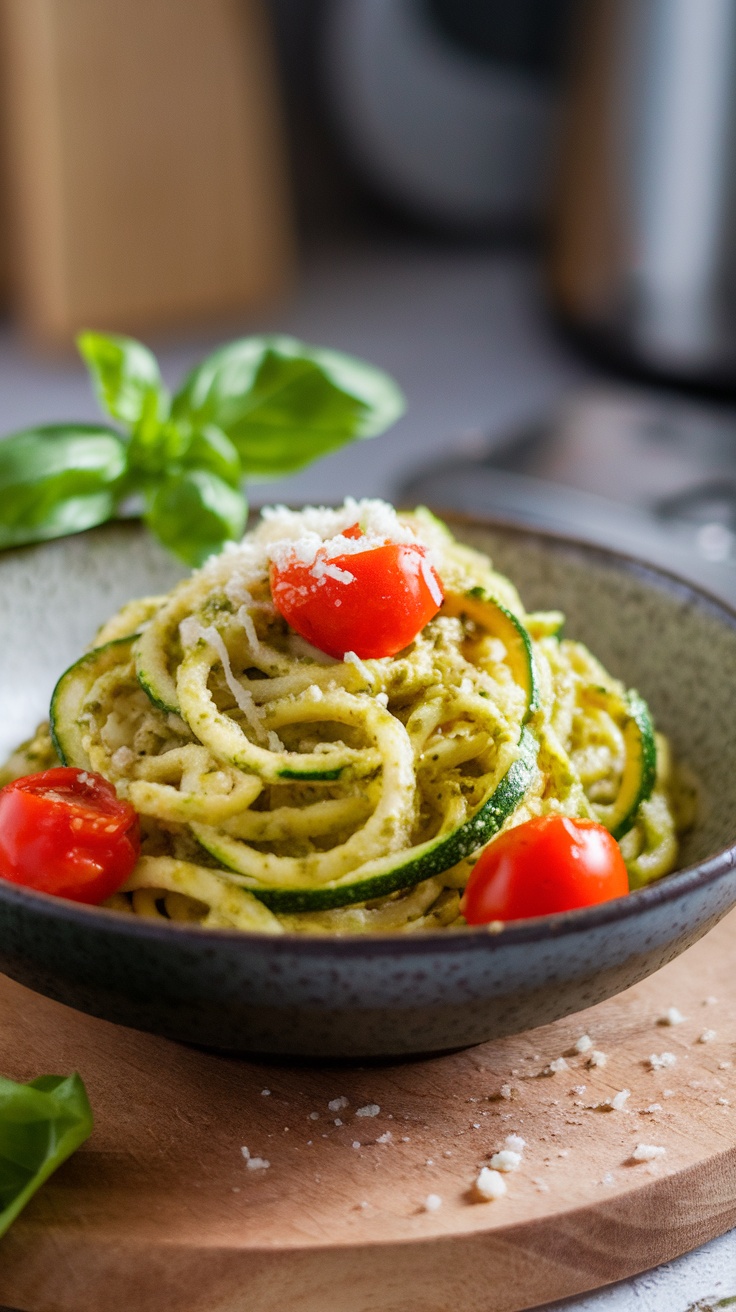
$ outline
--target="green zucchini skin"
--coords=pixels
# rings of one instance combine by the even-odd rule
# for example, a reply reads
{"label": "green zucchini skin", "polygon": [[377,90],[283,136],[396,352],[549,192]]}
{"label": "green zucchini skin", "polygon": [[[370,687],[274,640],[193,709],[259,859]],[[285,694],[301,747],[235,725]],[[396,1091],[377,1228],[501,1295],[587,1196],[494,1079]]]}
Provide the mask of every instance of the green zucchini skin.
{"label": "green zucchini skin", "polygon": [[624,730],[627,757],[618,798],[614,806],[614,814],[609,818],[608,826],[613,837],[619,841],[634,825],[641,804],[651,796],[656,782],[657,756],[655,733],[647,703],[635,690],[628,693],[627,702],[630,718]]}
{"label": "green zucchini skin", "polygon": [[506,647],[508,663],[515,681],[523,688],[526,698],[525,723],[539,707],[539,696],[532,641],[529,633],[518,617],[478,585],[462,596],[447,596],[441,613],[457,616],[465,616],[502,641]]}
{"label": "green zucchini skin", "polygon": [[86,653],[61,675],[52,693],[49,716],[52,742],[62,764],[83,769],[89,768],[90,764],[82,745],[78,716],[82,699],[99,675],[128,659],[137,635],[129,635],[109,642]]}
{"label": "green zucchini skin", "polygon": [[[518,755],[491,795],[473,816],[453,832],[430,842],[416,856],[405,862],[353,881],[349,877],[318,889],[266,889],[243,884],[272,911],[285,914],[330,909],[383,897],[412,886],[448,869],[486,844],[500,829],[522,800],[534,776],[538,746],[536,739],[525,727],[521,734]],[[384,862],[387,867],[395,857]]]}
{"label": "green zucchini skin", "polygon": [[178,706],[172,705],[166,702],[158,692],[154,682],[150,678],[147,672],[142,669],[136,668],[136,675],[139,685],[146,694],[153,705],[158,709],[165,713],[171,713],[180,715],[180,710]]}
{"label": "green zucchini skin", "polygon": [[335,768],[323,771],[314,770],[308,771],[302,771],[284,768],[278,772],[278,779],[297,781],[334,781],[339,779],[346,774],[346,767],[337,767]]}

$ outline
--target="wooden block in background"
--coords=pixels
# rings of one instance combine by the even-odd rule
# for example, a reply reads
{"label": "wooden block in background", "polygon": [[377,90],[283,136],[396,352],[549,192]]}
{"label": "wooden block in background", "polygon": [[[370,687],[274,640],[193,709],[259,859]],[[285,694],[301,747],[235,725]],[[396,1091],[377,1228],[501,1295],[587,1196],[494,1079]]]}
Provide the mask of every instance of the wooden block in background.
{"label": "wooden block in background", "polygon": [[287,287],[293,260],[292,229],[277,90],[268,30],[260,0],[2,0],[8,180],[14,229],[14,280],[17,305],[24,328],[41,341],[64,344],[82,326],[127,331],[193,322],[267,303]]}

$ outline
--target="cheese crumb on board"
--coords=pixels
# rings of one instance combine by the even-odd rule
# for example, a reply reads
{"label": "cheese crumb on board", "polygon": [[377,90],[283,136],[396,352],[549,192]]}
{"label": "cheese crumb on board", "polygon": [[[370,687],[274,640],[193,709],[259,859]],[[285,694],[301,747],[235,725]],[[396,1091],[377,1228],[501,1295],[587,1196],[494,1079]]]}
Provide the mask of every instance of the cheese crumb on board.
{"label": "cheese crumb on board", "polygon": [[623,1111],[626,1104],[631,1096],[631,1089],[621,1089],[620,1093],[614,1093],[614,1097],[609,1099],[611,1108],[611,1111]]}
{"label": "cheese crumb on board", "polygon": [[650,1055],[648,1062],[651,1069],[654,1070],[671,1068],[675,1066],[677,1059],[673,1053],[669,1052],[664,1052],[658,1055],[654,1054]]}
{"label": "cheese crumb on board", "polygon": [[698,1038],[698,1043],[704,1044],[713,1041],[717,1036],[717,1032],[712,1029],[707,1029],[702,1031]]}
{"label": "cheese crumb on board", "polygon": [[328,1110],[333,1113],[337,1113],[348,1107],[349,1101],[347,1097],[341,1096],[331,1100],[328,1104]]}
{"label": "cheese crumb on board", "polygon": [[658,1018],[657,1024],[661,1026],[675,1026],[683,1023],[686,1019],[679,1010],[679,1009],[671,1005],[663,1015]]}
{"label": "cheese crumb on board", "polygon": [[522,1162],[522,1154],[513,1150],[505,1149],[494,1154],[490,1160],[490,1165],[492,1169],[506,1173],[518,1170]]}
{"label": "cheese crumb on board", "polygon": [[519,1153],[523,1153],[523,1151],[526,1146],[526,1142],[521,1136],[514,1134],[510,1134],[505,1137],[505,1144],[506,1148]]}
{"label": "cheese crumb on board", "polygon": [[589,1051],[593,1046],[593,1041],[587,1034],[583,1034],[578,1039],[574,1045],[575,1051],[580,1054],[583,1054]]}
{"label": "cheese crumb on board", "polygon": [[380,1112],[380,1106],[376,1104],[368,1104],[356,1110],[356,1116],[364,1118],[377,1116]]}
{"label": "cheese crumb on board", "polygon": [[437,1211],[442,1205],[442,1198],[436,1194],[429,1194],[424,1201],[423,1206],[425,1211],[432,1213]]}
{"label": "cheese crumb on board", "polygon": [[594,1049],[590,1054],[586,1063],[588,1067],[604,1067],[607,1063],[607,1055],[600,1050]]}
{"label": "cheese crumb on board", "polygon": [[639,1162],[649,1162],[666,1156],[666,1148],[662,1146],[643,1144],[638,1144],[632,1154],[632,1160]]}
{"label": "cheese crumb on board", "polygon": [[241,1153],[246,1162],[246,1166],[249,1171],[258,1171],[270,1168],[270,1161],[264,1158],[251,1156],[250,1152],[247,1146],[241,1146]]}
{"label": "cheese crumb on board", "polygon": [[503,1177],[497,1170],[487,1167],[483,1167],[478,1174],[474,1183],[474,1189],[477,1198],[482,1201],[491,1201],[496,1200],[507,1194],[507,1186]]}
{"label": "cheese crumb on board", "polygon": [[553,1075],[569,1069],[568,1064],[564,1057],[562,1056],[550,1062],[545,1073],[553,1074]]}

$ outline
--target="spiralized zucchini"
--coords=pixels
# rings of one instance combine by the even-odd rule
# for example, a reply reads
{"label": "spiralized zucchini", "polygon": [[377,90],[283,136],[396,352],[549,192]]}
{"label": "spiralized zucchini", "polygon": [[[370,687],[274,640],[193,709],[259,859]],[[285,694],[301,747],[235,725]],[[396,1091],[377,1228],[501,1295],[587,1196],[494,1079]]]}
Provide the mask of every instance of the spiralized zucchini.
{"label": "spiralized zucchini", "polygon": [[383,503],[348,503],[338,511],[273,512],[239,545],[214,558],[167,595],[129,603],[102,628],[91,651],[60,679],[52,705],[52,740],[47,723],[10,759],[2,781],[62,762],[102,773],[142,816],[142,857],[125,887],[107,905],[124,913],[259,932],[366,933],[460,926],[459,898],[476,854],[494,832],[549,812],[598,818],[619,837],[634,887],[672,870],[678,851],[671,796],[672,767],[665,739],[655,744],[645,705],[616,681],[580,643],[560,638],[561,614],[526,613],[514,586],[479,553],[461,545],[425,510],[399,519],[428,548],[445,589],[445,604],[408,647],[393,658],[332,660],[295,636],[272,605],[268,577],[269,549],[280,533],[296,540],[305,529],[331,537],[372,511]]}

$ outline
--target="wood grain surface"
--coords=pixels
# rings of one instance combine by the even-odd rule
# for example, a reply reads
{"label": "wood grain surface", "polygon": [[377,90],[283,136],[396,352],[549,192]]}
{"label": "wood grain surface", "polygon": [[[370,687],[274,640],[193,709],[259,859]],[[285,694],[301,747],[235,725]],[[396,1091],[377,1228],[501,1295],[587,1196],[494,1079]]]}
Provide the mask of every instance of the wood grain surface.
{"label": "wood grain surface", "polygon": [[[649,980],[590,1011],[535,1031],[449,1056],[382,1066],[289,1066],[215,1056],[91,1019],[0,978],[0,1071],[16,1079],[78,1069],[86,1082],[96,1117],[94,1136],[43,1188],[0,1244],[0,1303],[29,1312],[337,1312],[515,1312],[631,1275],[690,1249],[736,1224],[736,913],[693,948]],[[527,1140],[522,1167],[507,1177],[507,1197],[478,1203],[471,1188],[478,1170],[511,1132]],[[608,1060],[595,1068],[572,1048],[584,1032]],[[666,1155],[648,1164],[631,1160],[639,1143],[665,1147]],[[271,1163],[265,1169],[248,1169],[241,1147]],[[649,1057],[673,1053],[675,1064],[652,1070]],[[677,1025],[658,1023],[671,1006],[686,1018]],[[631,1092],[621,1111],[606,1102],[625,1089]],[[567,1067],[547,1075],[549,1064],[565,1054]],[[430,1193],[443,1199],[438,1211],[424,1210]],[[340,1097],[349,1105],[331,1110],[327,1104]]]}

